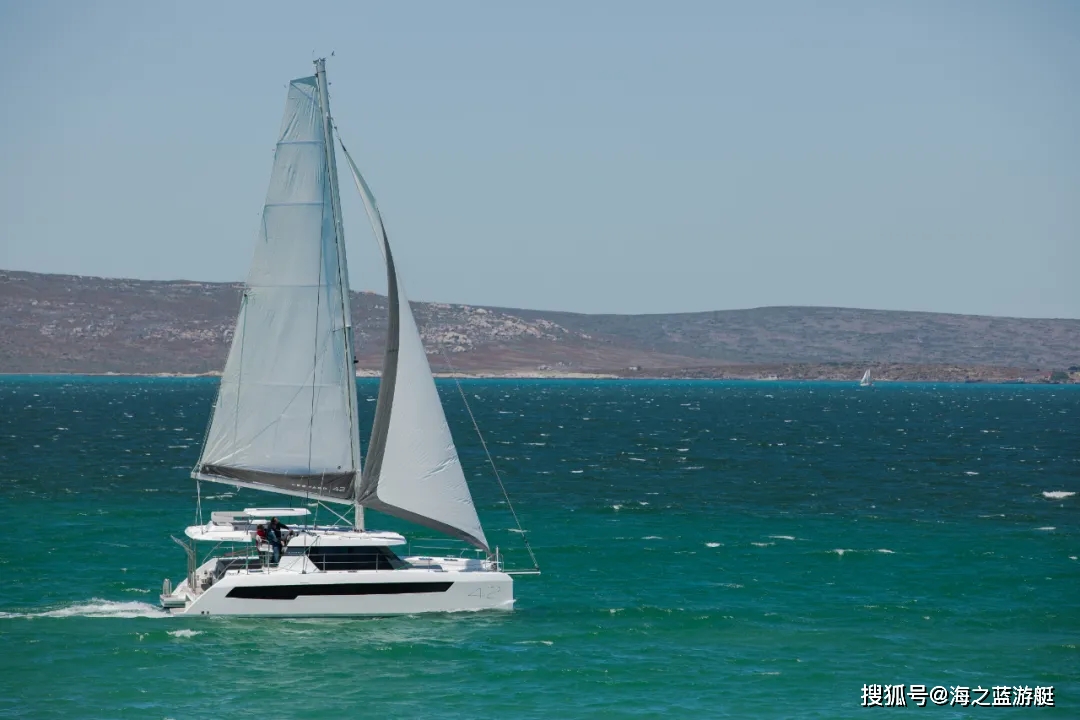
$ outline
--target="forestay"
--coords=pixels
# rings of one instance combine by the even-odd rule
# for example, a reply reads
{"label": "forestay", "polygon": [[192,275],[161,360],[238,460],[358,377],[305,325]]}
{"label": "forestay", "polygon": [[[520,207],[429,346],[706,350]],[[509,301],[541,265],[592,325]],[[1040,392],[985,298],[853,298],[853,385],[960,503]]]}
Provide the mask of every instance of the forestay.
{"label": "forestay", "polygon": [[342,147],[386,261],[390,315],[386,350],[372,434],[358,496],[361,505],[446,533],[485,550],[489,548],[477,515],[439,397],[417,326],[395,266],[387,235],[375,199],[348,152]]}
{"label": "forestay", "polygon": [[294,80],[290,85],[257,246],[202,456],[193,476],[200,478],[284,493],[352,503],[360,467],[357,434],[355,387],[348,306],[347,270],[334,200],[336,184],[331,131],[324,85],[317,76]]}

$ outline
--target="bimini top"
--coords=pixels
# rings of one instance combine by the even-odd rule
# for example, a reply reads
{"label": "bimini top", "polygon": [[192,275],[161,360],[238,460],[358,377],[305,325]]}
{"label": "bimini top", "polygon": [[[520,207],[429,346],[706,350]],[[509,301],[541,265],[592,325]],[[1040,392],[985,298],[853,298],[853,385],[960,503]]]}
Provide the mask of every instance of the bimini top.
{"label": "bimini top", "polygon": [[199,525],[191,526],[185,529],[185,535],[195,541],[206,542],[250,543],[254,541],[254,529],[239,528],[229,525],[216,524],[212,522],[205,525]]}
{"label": "bimini top", "polygon": [[282,518],[287,517],[304,517],[311,514],[310,510],[303,508],[245,508],[243,512],[250,517],[256,517],[260,518],[265,517],[269,518],[276,517]]}
{"label": "bimini top", "polygon": [[[405,545],[407,540],[401,535],[394,532],[372,532],[348,530],[343,528],[313,530],[305,528],[287,542],[290,547],[319,547],[370,546],[383,547]],[[251,543],[255,541],[255,526],[249,524],[223,525],[212,522],[205,525],[191,526],[185,529],[185,535],[193,540],[200,542],[231,543]]]}

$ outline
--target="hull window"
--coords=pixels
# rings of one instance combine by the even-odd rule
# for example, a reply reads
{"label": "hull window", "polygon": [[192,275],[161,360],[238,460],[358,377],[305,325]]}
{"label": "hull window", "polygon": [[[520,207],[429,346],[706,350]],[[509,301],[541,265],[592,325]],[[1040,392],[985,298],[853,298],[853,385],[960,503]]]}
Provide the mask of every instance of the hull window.
{"label": "hull window", "polygon": [[253,586],[236,587],[230,590],[226,597],[243,599],[292,600],[300,596],[384,595],[389,595],[446,592],[454,582],[400,582],[398,583],[362,583],[340,584],[299,585]]}
{"label": "hull window", "polygon": [[[369,546],[316,546],[306,549],[310,560],[319,569],[325,571],[374,570],[389,570],[398,569],[407,565],[388,548]],[[298,548],[302,553],[303,549]]]}

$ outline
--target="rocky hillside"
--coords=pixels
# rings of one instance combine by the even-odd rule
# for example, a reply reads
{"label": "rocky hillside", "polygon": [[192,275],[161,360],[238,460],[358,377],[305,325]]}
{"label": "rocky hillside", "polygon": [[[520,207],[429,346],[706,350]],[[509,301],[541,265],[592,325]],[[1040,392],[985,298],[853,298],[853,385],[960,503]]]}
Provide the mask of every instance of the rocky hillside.
{"label": "rocky hillside", "polygon": [[[1080,365],[1080,320],[1040,320],[830,308],[785,307],[663,315],[595,315],[414,302],[414,310],[435,369],[473,371],[562,371],[675,374],[682,369],[757,365],[898,363],[925,366],[988,366],[1023,371]],[[241,284],[142,281],[0,271],[0,372],[179,372],[200,373],[221,370],[230,340],[241,291]],[[386,297],[358,292],[351,299],[361,368],[379,368],[386,325]]]}

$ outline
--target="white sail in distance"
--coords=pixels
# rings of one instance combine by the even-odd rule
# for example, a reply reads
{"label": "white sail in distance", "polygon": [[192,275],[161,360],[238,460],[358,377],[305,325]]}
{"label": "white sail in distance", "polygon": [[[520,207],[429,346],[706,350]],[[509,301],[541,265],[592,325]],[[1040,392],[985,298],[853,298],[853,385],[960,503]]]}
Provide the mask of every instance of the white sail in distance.
{"label": "white sail in distance", "polygon": [[203,453],[193,474],[196,478],[351,504],[360,470],[352,340],[346,263],[336,192],[336,174],[324,74],[291,81],[257,244]]}
{"label": "white sail in distance", "polygon": [[387,266],[388,293],[390,316],[386,350],[373,429],[357,499],[362,505],[439,531],[467,542],[486,551],[490,550],[476,511],[446,419],[423,344],[393,258],[385,228],[374,197],[349,153],[342,146]]}

